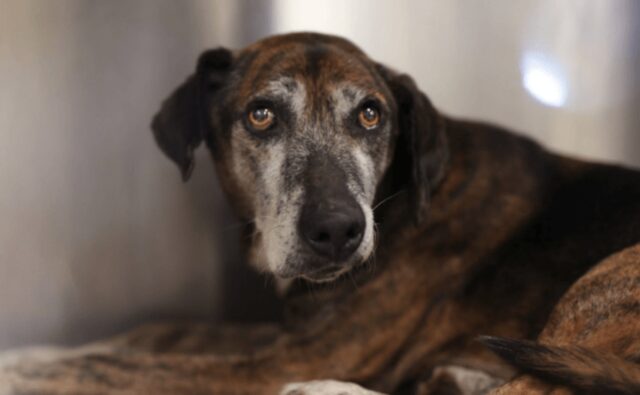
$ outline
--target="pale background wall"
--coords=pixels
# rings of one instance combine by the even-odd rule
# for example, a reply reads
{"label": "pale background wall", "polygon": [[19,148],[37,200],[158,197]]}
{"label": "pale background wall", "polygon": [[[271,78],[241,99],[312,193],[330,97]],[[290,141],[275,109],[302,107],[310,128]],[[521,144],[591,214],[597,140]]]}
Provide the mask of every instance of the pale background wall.
{"label": "pale background wall", "polygon": [[[141,321],[160,318],[241,319],[263,315],[269,300],[264,279],[248,278],[236,252],[235,227],[217,187],[213,170],[204,150],[200,150],[193,180],[182,185],[176,169],[156,149],[147,126],[161,99],[192,70],[198,52],[220,45],[240,47],[266,34],[295,30],[314,30],[346,35],[380,61],[412,74],[440,109],[452,114],[497,122],[527,133],[556,150],[584,157],[640,165],[640,76],[640,3],[633,0],[502,0],[492,2],[396,0],[277,0],[253,1],[139,0],[135,1],[43,0],[3,0],[0,4],[0,298],[0,349],[37,342],[76,343],[110,334]],[[554,107],[540,103],[523,87],[522,62],[527,53],[549,62],[561,86],[562,105]]]}

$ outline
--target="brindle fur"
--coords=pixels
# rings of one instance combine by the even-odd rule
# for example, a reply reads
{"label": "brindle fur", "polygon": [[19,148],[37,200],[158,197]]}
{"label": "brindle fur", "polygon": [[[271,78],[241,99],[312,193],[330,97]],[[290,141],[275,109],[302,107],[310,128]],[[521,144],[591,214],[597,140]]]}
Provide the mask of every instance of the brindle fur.
{"label": "brindle fur", "polygon": [[[443,365],[478,370],[509,381],[493,393],[498,394],[636,393],[640,378],[640,173],[617,166],[587,163],[549,153],[531,141],[491,125],[458,120],[438,114],[408,78],[374,63],[347,41],[310,33],[272,37],[233,55],[223,50],[215,51],[198,66],[226,71],[209,74],[205,82],[214,93],[210,102],[198,100],[197,74],[180,91],[189,108],[206,109],[203,117],[188,120],[191,135],[158,137],[162,147],[188,175],[192,165],[192,150],[204,136],[213,154],[222,183],[241,217],[252,218],[256,198],[235,182],[231,164],[230,126],[247,99],[274,74],[313,81],[306,93],[316,103],[326,97],[326,89],[344,80],[372,86],[387,99],[397,122],[385,141],[367,145],[380,160],[376,199],[377,248],[368,265],[355,267],[351,273],[329,284],[315,286],[310,294],[304,280],[296,280],[288,290],[288,322],[277,328],[212,329],[194,324],[147,327],[109,342],[111,352],[71,357],[51,363],[22,363],[3,368],[0,378],[0,393],[18,394],[278,394],[287,383],[325,379],[353,382],[383,393],[457,393],[461,388],[440,370]],[[507,361],[503,361],[476,340],[480,334],[494,336],[483,341]],[[211,104],[223,101],[225,111],[213,110]],[[260,142],[249,156],[260,158]],[[193,133],[204,125],[209,131],[203,136]]]}

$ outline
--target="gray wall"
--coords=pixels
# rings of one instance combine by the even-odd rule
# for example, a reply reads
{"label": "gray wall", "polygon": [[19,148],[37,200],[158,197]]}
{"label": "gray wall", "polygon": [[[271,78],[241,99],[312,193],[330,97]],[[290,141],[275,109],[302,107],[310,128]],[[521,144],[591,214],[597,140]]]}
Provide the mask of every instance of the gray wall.
{"label": "gray wall", "polygon": [[235,12],[228,3],[158,1],[17,1],[2,2],[0,16],[0,131],[3,141],[0,147],[0,218],[0,347],[35,342],[82,341],[107,334],[145,319],[171,317],[216,317],[220,300],[220,235],[230,220],[215,186],[215,176],[205,152],[199,152],[199,166],[192,183],[182,184],[176,168],[156,150],[148,125],[162,98],[193,69],[195,58],[201,49],[234,39],[232,28],[223,16]]}
{"label": "gray wall", "polygon": [[[219,45],[240,47],[265,34],[295,30],[316,30],[346,35],[377,59],[413,75],[439,108],[451,114],[494,121],[527,133],[554,149],[579,156],[640,166],[640,76],[640,3],[633,0],[501,0],[492,2],[384,0],[169,1],[5,0],[0,3],[0,229],[0,349],[30,343],[76,343],[107,335],[144,320],[163,318],[242,319],[268,314],[263,280],[247,277],[236,251],[236,228],[218,189],[212,167],[204,149],[199,152],[193,180],[182,185],[176,168],[158,152],[147,127],[160,102],[192,69],[199,51]],[[548,106],[535,99],[523,86],[522,60],[527,53],[540,59],[566,91],[561,106]]]}

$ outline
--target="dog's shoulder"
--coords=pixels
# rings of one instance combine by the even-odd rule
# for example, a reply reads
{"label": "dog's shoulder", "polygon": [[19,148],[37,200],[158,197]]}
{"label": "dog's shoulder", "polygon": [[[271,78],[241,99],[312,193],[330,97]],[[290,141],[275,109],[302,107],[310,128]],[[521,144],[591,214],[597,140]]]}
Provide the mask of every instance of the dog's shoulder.
{"label": "dog's shoulder", "polygon": [[579,159],[555,152],[539,142],[523,134],[489,123],[448,118],[447,127],[449,143],[453,154],[480,170],[491,171],[498,176],[522,182],[528,178],[537,178],[542,188],[546,188],[556,198],[560,195],[566,195],[568,200],[581,201],[590,196],[598,201],[598,206],[616,202],[619,209],[624,208],[619,204],[626,203],[624,207],[640,210],[640,202],[637,198],[640,194],[640,169],[633,169],[617,164],[597,162]]}
{"label": "dog's shoulder", "polygon": [[483,300],[493,309],[486,314],[496,314],[495,322],[506,322],[508,316],[494,311],[517,311],[528,316],[528,321],[539,323],[531,327],[530,333],[537,333],[552,307],[566,290],[585,273],[605,258],[640,242],[640,172],[617,165],[597,163],[575,159],[554,153],[528,138],[491,125],[462,121],[451,121],[449,135],[452,151],[460,162],[466,162],[467,172],[475,172],[482,181],[469,188],[475,191],[484,188],[482,194],[474,192],[471,202],[480,201],[481,210],[477,216],[465,215],[465,224],[485,230],[510,208],[512,198],[516,199],[522,210],[509,212],[508,218],[500,223],[500,229],[520,219],[507,238],[477,265],[478,271],[464,291],[468,300]]}
{"label": "dog's shoulder", "polygon": [[495,196],[510,194],[536,197],[552,189],[554,184],[561,183],[563,175],[572,167],[577,167],[574,162],[554,154],[537,141],[525,135],[494,124],[453,118],[447,118],[447,136],[451,154],[452,169],[463,169],[469,179],[476,178],[484,179],[492,188],[487,192]]}

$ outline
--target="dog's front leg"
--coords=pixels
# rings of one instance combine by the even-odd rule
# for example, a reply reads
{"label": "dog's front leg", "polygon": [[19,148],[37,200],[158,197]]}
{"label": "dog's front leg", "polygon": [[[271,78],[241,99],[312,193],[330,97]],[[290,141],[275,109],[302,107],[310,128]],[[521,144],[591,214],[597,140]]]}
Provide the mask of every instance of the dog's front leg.
{"label": "dog's front leg", "polygon": [[196,322],[166,323],[161,323],[146,324],[112,338],[96,343],[96,345],[118,352],[136,352],[211,355],[234,355],[257,351],[273,342],[282,332],[278,324],[220,324],[214,325]]}
{"label": "dog's front leg", "polygon": [[[328,367],[327,360],[322,363],[315,347],[302,347],[284,342],[257,355],[227,356],[160,354],[152,353],[118,354],[98,353],[51,362],[18,364],[6,367],[0,373],[0,394],[88,394],[261,394],[278,395],[290,382],[313,379],[316,374],[320,377],[337,377],[343,375],[337,372],[343,367],[352,372],[351,361],[338,362],[335,367]],[[300,358],[305,349],[310,353],[308,358]],[[324,354],[330,361],[337,355]]]}
{"label": "dog's front leg", "polygon": [[[259,351],[233,356],[193,355],[144,352],[128,353],[124,352],[96,354],[74,357],[51,363],[21,364],[9,366],[0,371],[0,394],[32,393],[37,394],[222,394],[261,394],[270,395],[279,394],[287,383],[324,379],[330,379],[363,383],[370,381],[382,374],[395,353],[405,343],[405,337],[398,334],[412,332],[424,319],[424,297],[418,298],[413,291],[424,289],[405,287],[405,292],[388,295],[378,291],[378,287],[393,286],[374,282],[334,307],[311,320],[304,330],[280,334],[275,341]],[[393,388],[394,383],[389,383],[382,390]],[[398,305],[407,307],[399,310]]]}
{"label": "dog's front leg", "polygon": [[[460,366],[440,366],[435,368],[430,378],[426,381],[417,383],[414,393],[418,395],[446,394],[453,395],[474,395],[485,394],[504,383],[502,379],[491,376],[483,371],[465,368]],[[330,380],[318,380],[314,381],[288,384],[279,395],[383,395],[382,393],[369,390],[353,383]]]}
{"label": "dog's front leg", "polygon": [[[192,355],[148,352],[97,354],[70,358],[59,362],[10,366],[0,371],[0,394],[23,393],[48,394],[239,394],[272,395],[279,394],[288,383],[327,379],[359,383],[377,383],[369,388],[385,392],[393,390],[404,378],[407,370],[417,368],[407,360],[401,363],[395,359],[398,350],[407,349],[412,334],[419,333],[434,311],[450,311],[443,308],[432,310],[433,279],[411,265],[403,265],[410,259],[400,261],[392,272],[376,277],[353,292],[340,298],[338,302],[323,303],[321,309],[294,331],[280,332],[272,342],[256,351],[250,351],[234,356],[204,354]],[[421,360],[456,333],[428,342],[429,337],[421,337],[420,356],[412,359]],[[391,364],[395,366],[390,375]]]}
{"label": "dog's front leg", "polygon": [[276,365],[269,369],[265,368],[268,361],[276,363],[272,358],[261,356],[225,357],[141,353],[139,354],[93,354],[46,363],[22,363],[3,368],[0,374],[0,394],[46,394],[51,395],[73,394],[77,395],[122,394],[275,394],[284,384]]}
{"label": "dog's front leg", "polygon": [[382,393],[368,390],[358,385],[353,383],[330,380],[315,380],[313,381],[287,384],[280,393],[280,395],[383,395]]}

